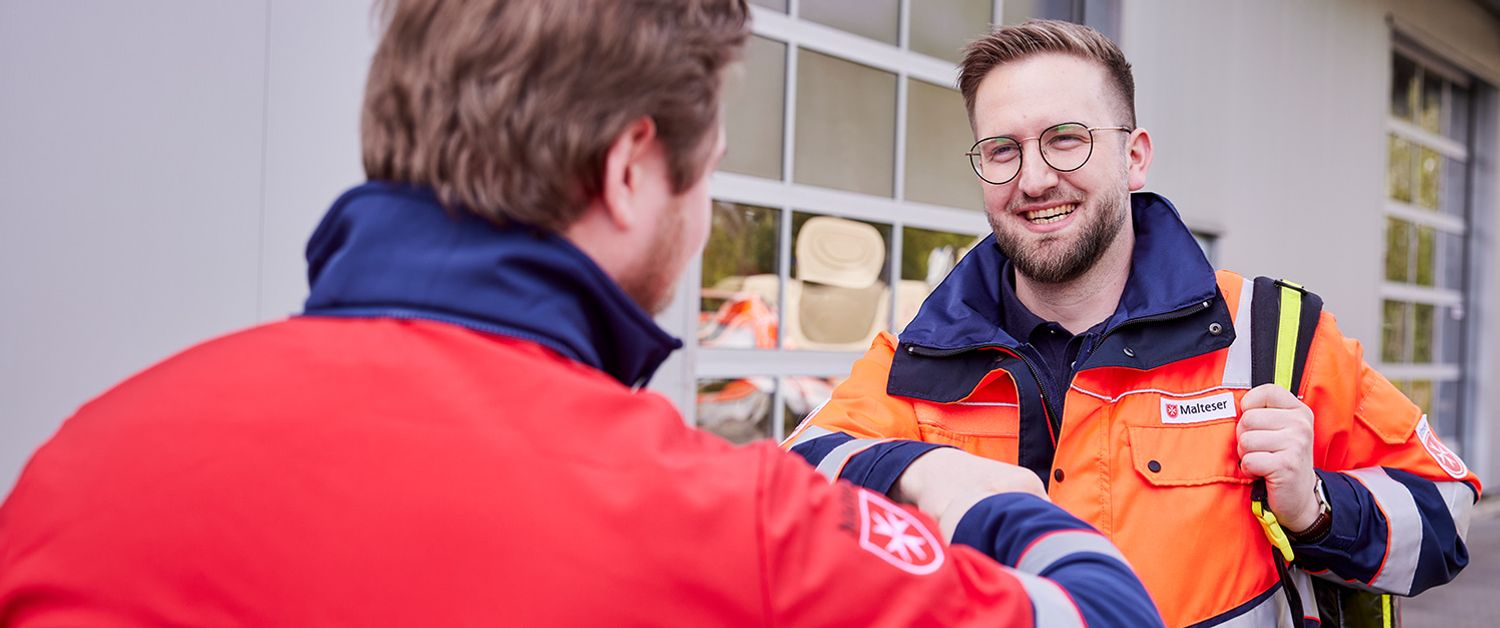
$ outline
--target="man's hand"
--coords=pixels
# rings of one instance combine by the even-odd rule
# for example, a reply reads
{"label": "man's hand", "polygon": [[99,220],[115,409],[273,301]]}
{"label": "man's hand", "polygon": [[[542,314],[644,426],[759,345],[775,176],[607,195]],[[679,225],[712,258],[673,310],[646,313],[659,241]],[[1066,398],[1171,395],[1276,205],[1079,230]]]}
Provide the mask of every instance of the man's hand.
{"label": "man's hand", "polygon": [[892,488],[890,497],[896,501],[914,505],[920,510],[937,518],[945,539],[950,540],[957,525],[969,508],[982,499],[996,493],[1023,492],[1047,498],[1045,489],[1039,477],[1029,470],[1019,466],[991,460],[952,448],[939,448],[922,455],[911,463]]}
{"label": "man's hand", "polygon": [[1287,531],[1294,533],[1307,530],[1316,521],[1320,508],[1315,492],[1317,479],[1312,463],[1313,417],[1312,410],[1284,388],[1271,384],[1254,387],[1240,401],[1241,413],[1237,428],[1238,453],[1241,467],[1248,475],[1265,478],[1268,495],[1268,506]]}

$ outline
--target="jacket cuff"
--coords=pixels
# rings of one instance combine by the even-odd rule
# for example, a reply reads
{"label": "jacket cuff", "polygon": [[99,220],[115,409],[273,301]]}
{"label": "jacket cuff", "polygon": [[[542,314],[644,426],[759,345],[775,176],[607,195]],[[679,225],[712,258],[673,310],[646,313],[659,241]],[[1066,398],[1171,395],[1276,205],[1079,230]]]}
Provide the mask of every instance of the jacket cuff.
{"label": "jacket cuff", "polygon": [[873,445],[853,455],[844,467],[839,477],[869,490],[888,495],[897,480],[916,459],[934,449],[951,446],[915,441],[890,441]]}
{"label": "jacket cuff", "polygon": [[1366,527],[1364,503],[1369,500],[1368,491],[1342,473],[1320,470],[1315,470],[1322,482],[1331,513],[1332,521],[1328,531],[1322,538],[1299,543],[1294,541],[1292,545],[1296,553],[1309,552],[1326,556],[1343,556],[1358,542],[1362,529]]}

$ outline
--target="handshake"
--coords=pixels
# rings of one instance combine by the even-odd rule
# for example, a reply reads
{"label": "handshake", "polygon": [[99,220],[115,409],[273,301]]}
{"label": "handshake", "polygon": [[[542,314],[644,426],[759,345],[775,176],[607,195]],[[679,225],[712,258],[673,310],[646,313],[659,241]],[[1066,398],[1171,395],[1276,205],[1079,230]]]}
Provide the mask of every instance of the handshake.
{"label": "handshake", "polygon": [[909,504],[937,519],[945,541],[950,541],[961,518],[979,501],[993,494],[1018,492],[1032,494],[1047,500],[1046,489],[1038,476],[1026,468],[981,457],[953,448],[945,447],[932,450],[913,461],[897,480],[890,492],[890,497],[899,502]]}

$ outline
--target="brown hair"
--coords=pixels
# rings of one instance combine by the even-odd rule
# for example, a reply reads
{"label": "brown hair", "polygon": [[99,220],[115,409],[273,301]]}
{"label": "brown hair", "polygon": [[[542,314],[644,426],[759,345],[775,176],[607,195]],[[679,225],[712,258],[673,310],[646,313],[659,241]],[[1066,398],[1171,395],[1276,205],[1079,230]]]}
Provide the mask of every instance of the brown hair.
{"label": "brown hair", "polygon": [[743,0],[387,0],[379,8],[386,28],[372,61],[365,94],[361,126],[364,168],[369,178],[432,186],[447,207],[465,209],[500,224],[513,220],[553,230],[566,229],[601,190],[605,158],[611,143],[636,119],[650,116],[667,155],[674,192],[683,191],[703,175],[716,132],[723,68],[737,59],[748,34],[748,10]]}
{"label": "brown hair", "polygon": [[1107,37],[1090,27],[1065,21],[1032,19],[1018,25],[999,27],[983,38],[970,43],[966,48],[959,79],[959,86],[972,124],[976,93],[980,83],[990,71],[999,65],[1041,53],[1063,53],[1099,63],[1106,71],[1126,119],[1121,123],[1134,127],[1136,123],[1134,99],[1134,82],[1131,66],[1118,46]]}

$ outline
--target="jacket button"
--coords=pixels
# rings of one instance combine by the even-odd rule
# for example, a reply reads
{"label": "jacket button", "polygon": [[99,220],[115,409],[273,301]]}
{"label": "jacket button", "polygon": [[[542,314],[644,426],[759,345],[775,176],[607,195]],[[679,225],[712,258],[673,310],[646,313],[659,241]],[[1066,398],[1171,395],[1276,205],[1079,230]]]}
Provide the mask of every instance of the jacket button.
{"label": "jacket button", "polygon": [[1065,476],[1063,470],[1059,468],[1054,470],[1053,474],[1053,478],[1055,482],[1063,482]]}
{"label": "jacket button", "polygon": [[1124,355],[1128,357],[1134,358],[1136,355],[1132,348],[1126,347],[1123,350]]}
{"label": "jacket button", "polygon": [[1208,332],[1212,335],[1217,336],[1221,334],[1223,330],[1223,326],[1217,322],[1212,322],[1208,327]]}
{"label": "jacket button", "polygon": [[1155,473],[1160,472],[1161,466],[1159,462],[1155,460],[1148,461],[1147,467],[1151,472]]}

